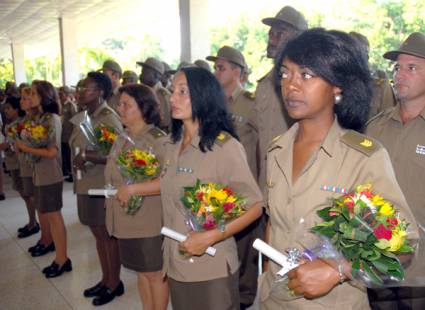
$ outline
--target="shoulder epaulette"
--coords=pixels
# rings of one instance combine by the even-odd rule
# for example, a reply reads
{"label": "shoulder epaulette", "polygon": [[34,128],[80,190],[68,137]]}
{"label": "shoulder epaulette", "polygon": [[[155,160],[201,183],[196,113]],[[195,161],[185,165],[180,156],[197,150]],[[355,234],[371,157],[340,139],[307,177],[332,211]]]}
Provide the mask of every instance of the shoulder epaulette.
{"label": "shoulder epaulette", "polygon": [[222,131],[216,138],[214,142],[220,146],[224,145],[229,139],[230,141],[231,136],[230,134],[224,131]]}
{"label": "shoulder epaulette", "polygon": [[283,135],[279,135],[275,137],[274,137],[269,144],[267,148],[267,152],[268,151],[272,150],[275,146],[275,144],[282,136]]}
{"label": "shoulder epaulette", "polygon": [[158,92],[159,92],[163,95],[170,95],[170,93],[166,88],[160,87],[159,89],[158,87]]}
{"label": "shoulder epaulette", "polygon": [[255,100],[255,92],[252,92],[245,90],[243,94],[243,95],[249,99],[254,100]]}
{"label": "shoulder epaulette", "polygon": [[381,111],[369,119],[366,123],[366,127],[370,124],[376,120],[381,118],[385,116],[390,114],[396,107],[391,107]]}
{"label": "shoulder epaulette", "polygon": [[370,156],[374,153],[381,148],[381,144],[374,139],[362,134],[355,131],[350,130],[340,138],[341,142],[354,149],[355,149],[368,156]]}
{"label": "shoulder epaulette", "polygon": [[150,134],[155,138],[158,138],[166,136],[166,133],[160,129],[156,127],[151,128],[148,132]]}

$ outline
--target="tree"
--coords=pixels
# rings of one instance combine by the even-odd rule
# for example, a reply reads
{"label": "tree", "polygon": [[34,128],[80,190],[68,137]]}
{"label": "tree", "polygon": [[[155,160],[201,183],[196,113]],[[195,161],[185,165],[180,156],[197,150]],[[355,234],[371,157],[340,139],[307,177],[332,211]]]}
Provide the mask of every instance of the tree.
{"label": "tree", "polygon": [[0,60],[0,88],[3,90],[7,81],[14,81],[14,77],[12,60],[11,59],[3,58],[1,59]]}

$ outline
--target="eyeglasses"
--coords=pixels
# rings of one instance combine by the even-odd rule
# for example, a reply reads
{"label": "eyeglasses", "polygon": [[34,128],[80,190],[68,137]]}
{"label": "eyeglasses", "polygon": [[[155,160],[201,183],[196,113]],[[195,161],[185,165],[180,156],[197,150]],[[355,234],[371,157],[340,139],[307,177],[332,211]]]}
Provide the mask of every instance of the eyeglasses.
{"label": "eyeglasses", "polygon": [[90,91],[94,91],[98,89],[99,88],[89,87],[78,86],[77,88],[76,86],[76,91],[79,92]]}

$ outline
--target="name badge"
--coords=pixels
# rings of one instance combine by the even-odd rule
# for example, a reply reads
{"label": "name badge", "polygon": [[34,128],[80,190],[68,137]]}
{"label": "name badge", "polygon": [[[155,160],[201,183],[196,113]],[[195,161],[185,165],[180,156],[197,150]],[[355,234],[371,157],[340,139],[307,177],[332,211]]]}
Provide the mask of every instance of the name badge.
{"label": "name badge", "polygon": [[177,173],[191,173],[189,174],[193,173],[193,169],[191,168],[181,167],[177,167]]}
{"label": "name badge", "polygon": [[416,148],[416,153],[421,155],[425,155],[425,145],[420,145],[418,144]]}
{"label": "name badge", "polygon": [[321,190],[330,192],[346,194],[347,193],[347,189],[343,187],[339,187],[330,185],[321,185],[320,188]]}

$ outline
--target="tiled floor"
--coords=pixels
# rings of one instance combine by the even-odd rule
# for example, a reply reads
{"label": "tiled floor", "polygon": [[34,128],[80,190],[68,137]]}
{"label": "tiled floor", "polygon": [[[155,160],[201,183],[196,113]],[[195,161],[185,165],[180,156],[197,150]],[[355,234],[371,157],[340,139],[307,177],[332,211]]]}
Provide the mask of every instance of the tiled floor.
{"label": "tiled floor", "polygon": [[[39,310],[100,309],[91,305],[91,299],[83,298],[82,293],[83,289],[91,286],[98,282],[101,276],[95,248],[94,239],[88,229],[79,222],[76,210],[75,197],[72,192],[72,183],[64,183],[64,191],[63,196],[64,206],[62,210],[65,220],[68,234],[69,254],[73,264],[73,271],[54,279],[47,279],[41,274],[41,269],[50,264],[54,258],[54,253],[50,253],[42,257],[34,258],[28,254],[27,248],[35,244],[39,238],[39,234],[23,239],[17,239],[15,229],[27,223],[27,214],[22,200],[10,187],[10,180],[6,176],[5,185],[6,200],[0,202],[0,310]],[[125,286],[125,294],[107,305],[99,308],[103,310],[114,309],[124,309],[129,310],[142,308],[137,291],[136,276],[134,272],[122,268],[121,276]],[[252,307],[253,310],[258,307]]]}

